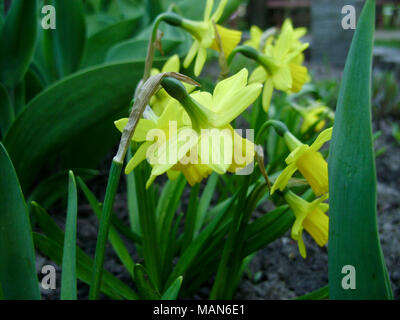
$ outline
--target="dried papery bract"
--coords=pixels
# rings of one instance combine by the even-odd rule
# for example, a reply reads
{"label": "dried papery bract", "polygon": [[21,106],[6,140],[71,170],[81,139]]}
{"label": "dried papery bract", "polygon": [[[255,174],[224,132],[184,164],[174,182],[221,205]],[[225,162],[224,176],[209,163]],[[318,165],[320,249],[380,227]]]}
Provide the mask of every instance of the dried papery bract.
{"label": "dried papery bract", "polygon": [[161,82],[163,78],[167,77],[171,77],[195,86],[201,86],[197,82],[190,78],[182,74],[175,72],[166,72],[155,75],[151,77],[145,82],[136,96],[128,122],[123,131],[122,134],[118,151],[114,159],[115,162],[122,163],[128,149],[130,141],[132,137],[138,122],[143,113],[144,110],[150,99],[155,93],[159,88]]}

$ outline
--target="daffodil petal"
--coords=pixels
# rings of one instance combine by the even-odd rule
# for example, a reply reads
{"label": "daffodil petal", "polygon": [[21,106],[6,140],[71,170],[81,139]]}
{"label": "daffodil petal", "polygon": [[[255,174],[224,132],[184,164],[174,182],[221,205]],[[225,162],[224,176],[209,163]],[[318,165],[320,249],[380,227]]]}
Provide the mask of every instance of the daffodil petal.
{"label": "daffodil petal", "polygon": [[283,170],[274,183],[271,189],[271,195],[278,189],[282,191],[286,186],[288,183],[288,182],[293,175],[297,170],[297,168],[295,164],[290,164]]}
{"label": "daffodil petal", "polygon": [[[156,127],[156,123],[152,120],[146,119],[140,119],[135,130],[132,140],[135,141],[139,142],[146,141],[146,136],[148,131],[155,128]],[[122,132],[128,122],[128,118],[123,118],[114,122],[115,125],[120,132]]]}
{"label": "daffodil petal", "polygon": [[180,63],[179,56],[176,54],[175,54],[169,58],[163,66],[161,72],[179,72],[180,68]]}
{"label": "daffodil petal", "polygon": [[207,51],[205,47],[201,46],[199,48],[198,54],[196,58],[195,64],[194,71],[195,76],[199,76],[202,70],[207,58]]}
{"label": "daffodil petal", "polygon": [[233,140],[232,131],[228,128],[218,129],[214,128],[207,130],[203,131],[200,138],[200,145],[201,149],[200,156],[201,164],[205,164],[215,171],[219,174],[223,174],[227,171],[230,166],[232,162],[233,150]]}
{"label": "daffodil petal", "polygon": [[274,85],[275,88],[279,90],[286,91],[290,90],[292,87],[292,77],[291,73],[290,68],[289,66],[281,66],[277,71],[273,73],[272,77]]}
{"label": "daffodil petal", "polygon": [[152,143],[150,142],[146,142],[141,145],[133,156],[129,161],[125,168],[125,173],[128,174],[137,167],[140,163],[146,159],[146,154],[149,147]]}
{"label": "daffodil petal", "polygon": [[209,20],[214,4],[214,0],[207,0],[206,3],[206,4],[204,12],[204,20]]}
{"label": "daffodil petal", "polygon": [[274,88],[273,86],[273,82],[271,78],[267,78],[265,82],[263,91],[262,100],[262,105],[265,112],[268,112],[270,106]]}
{"label": "daffodil petal", "polygon": [[216,86],[213,92],[213,111],[218,112],[222,111],[224,109],[231,108],[228,104],[231,100],[232,95],[239,90],[246,87],[247,82],[248,72],[246,68],[244,68],[234,75],[219,82]]}
{"label": "daffodil petal", "polygon": [[192,93],[190,96],[199,103],[203,106],[209,109],[211,109],[213,106],[213,99],[212,95],[208,92],[204,91],[199,91]]}
{"label": "daffodil petal", "polygon": [[214,20],[216,24],[218,22],[222,15],[226,5],[228,1],[229,0],[220,0],[220,2],[216,10],[211,17],[211,20]]}
{"label": "daffodil petal", "polygon": [[215,127],[221,127],[230,123],[234,119],[238,116],[250,105],[255,101],[261,92],[263,86],[257,82],[239,90],[226,99],[224,104],[220,106],[220,110],[216,114],[215,119],[214,117],[210,120]]}
{"label": "daffodil petal", "polygon": [[255,83],[263,83],[265,82],[267,78],[267,73],[263,66],[257,66],[259,67],[255,68],[251,75],[250,75],[248,83],[250,84]]}
{"label": "daffodil petal", "polygon": [[199,49],[199,45],[200,45],[198,41],[196,40],[194,40],[194,41],[186,56],[184,60],[183,65],[186,68],[188,68],[190,64],[191,64]]}
{"label": "daffodil petal", "polygon": [[326,129],[320,133],[314,142],[310,147],[311,150],[316,151],[320,149],[323,145],[324,144],[331,139],[333,127]]}

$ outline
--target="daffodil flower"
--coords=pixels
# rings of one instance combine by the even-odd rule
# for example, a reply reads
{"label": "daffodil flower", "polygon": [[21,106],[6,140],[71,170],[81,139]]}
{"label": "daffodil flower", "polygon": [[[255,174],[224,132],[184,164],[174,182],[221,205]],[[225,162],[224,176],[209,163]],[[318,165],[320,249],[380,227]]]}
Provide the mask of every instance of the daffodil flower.
{"label": "daffodil flower", "polygon": [[274,44],[270,43],[266,44],[264,51],[257,59],[262,64],[254,70],[249,81],[251,83],[259,82],[264,84],[262,102],[264,110],[268,112],[274,88],[286,92],[299,92],[303,86],[309,79],[307,68],[301,65],[303,59],[302,52],[308,47],[308,43],[303,44],[298,40],[302,33],[293,29],[291,23],[287,22],[284,25],[279,35]]}
{"label": "daffodil flower", "polygon": [[328,192],[328,174],[327,163],[320,152],[317,151],[323,146],[323,144],[331,139],[332,133],[332,128],[328,128],[320,133],[319,135],[311,146],[302,143],[288,131],[284,133],[284,139],[290,150],[292,151],[286,159],[287,166],[278,177],[272,187],[271,194],[272,194],[278,189],[283,191],[292,175],[298,170],[304,176],[314,192],[318,197]]}
{"label": "daffodil flower", "polygon": [[[195,137],[188,142],[185,138],[186,128],[179,129],[175,139],[167,139],[158,149],[158,161],[154,162],[151,176],[158,176],[171,169],[181,170],[185,175],[185,169],[182,165],[182,157],[191,158],[194,151],[194,160],[199,163],[187,168],[186,174],[191,174],[197,170],[197,178],[209,170],[222,174],[228,171],[236,172],[239,168],[243,168],[252,162],[254,157],[254,145],[249,141],[243,138],[235,132],[229,123],[243,112],[259,96],[262,86],[258,84],[247,85],[248,71],[243,69],[235,75],[220,82],[216,86],[212,95],[207,92],[194,92],[190,96],[183,93],[181,89],[174,87],[168,88],[164,86],[167,92],[176,98],[185,109],[190,118]],[[174,161],[165,162],[163,160],[170,150],[176,150],[179,155]],[[194,177],[187,177],[188,182],[199,180]]]}
{"label": "daffodil flower", "polygon": [[[207,57],[207,48],[211,48],[218,51],[219,49],[216,39],[214,24],[221,18],[223,11],[227,3],[227,0],[221,0],[215,12],[211,15],[214,4],[214,0],[207,0],[204,15],[203,21],[195,21],[187,19],[183,19],[180,26],[191,34],[194,41],[184,61],[184,67],[187,68],[192,62],[195,57],[196,57],[194,72],[197,77],[200,74]],[[223,50],[226,57],[227,57],[240,41],[242,32],[228,29],[216,24],[216,28],[221,40]]]}
{"label": "daffodil flower", "polygon": [[328,241],[329,218],[325,213],[329,208],[328,204],[322,202],[328,198],[328,194],[325,195],[311,202],[307,201],[290,191],[285,193],[284,197],[290,207],[294,213],[296,218],[291,230],[291,237],[297,241],[299,250],[302,257],[306,259],[306,248],[304,243],[302,234],[304,229],[309,233],[319,246],[324,246]]}
{"label": "daffodil flower", "polygon": [[326,122],[324,119],[320,120],[321,115],[326,114],[332,121],[334,118],[334,114],[330,108],[326,106],[319,103],[316,103],[308,107],[304,107],[293,104],[292,107],[303,117],[303,121],[300,129],[301,133],[305,133],[314,125],[314,132],[319,132],[325,126]]}

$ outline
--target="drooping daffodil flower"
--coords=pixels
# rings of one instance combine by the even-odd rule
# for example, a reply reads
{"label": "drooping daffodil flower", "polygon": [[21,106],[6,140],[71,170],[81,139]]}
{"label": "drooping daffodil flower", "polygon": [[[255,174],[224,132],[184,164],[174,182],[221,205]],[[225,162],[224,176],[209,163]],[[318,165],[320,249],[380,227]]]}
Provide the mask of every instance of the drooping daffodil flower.
{"label": "drooping daffodil flower", "polygon": [[283,137],[291,152],[285,160],[285,161],[288,166],[283,170],[274,183],[271,189],[271,195],[278,189],[283,191],[293,174],[298,170],[305,178],[311,187],[316,196],[320,196],[328,192],[329,188],[328,181],[328,170],[326,161],[318,150],[323,146],[323,144],[330,140],[332,135],[332,127],[321,132],[311,146],[302,143],[288,131],[284,133]]}
{"label": "drooping daffodil flower", "polygon": [[[167,92],[179,101],[191,119],[191,133],[184,127],[179,129],[174,137],[166,140],[155,152],[155,160],[152,164],[151,177],[159,176],[171,169],[179,170],[189,175],[194,170],[199,170],[204,173],[211,170],[223,175],[226,171],[235,172],[251,164],[254,158],[254,144],[240,135],[230,126],[230,122],[242,113],[249,105],[253,103],[260,93],[262,88],[260,84],[247,85],[248,72],[245,68],[236,74],[218,83],[215,88],[213,94],[206,92],[195,92],[189,95],[180,82],[173,79],[164,79],[162,83]],[[187,178],[189,182],[199,180],[192,177]],[[178,154],[177,158],[170,155]]]}
{"label": "drooping daffodil flower", "polygon": [[291,237],[297,241],[299,250],[302,257],[306,259],[306,248],[304,243],[302,234],[304,229],[309,233],[319,246],[324,246],[328,241],[329,219],[325,212],[329,209],[329,204],[322,202],[328,198],[328,194],[325,195],[311,202],[309,202],[298,196],[291,191],[287,191],[283,196],[294,213],[296,218],[291,230]]}
{"label": "drooping daffodil flower", "polygon": [[290,23],[285,23],[279,35],[274,43],[267,43],[263,53],[258,55],[257,59],[260,64],[253,72],[249,81],[251,83],[259,82],[264,84],[262,100],[263,108],[267,112],[269,108],[274,88],[286,92],[299,92],[304,84],[309,81],[309,77],[307,68],[301,65],[303,61],[303,57],[302,52],[308,47],[308,43],[301,43],[298,37],[303,33],[295,31]]}
{"label": "drooping daffodil flower", "polygon": [[318,102],[317,102],[307,107],[303,107],[296,104],[292,104],[292,107],[301,115],[303,119],[301,127],[299,132],[303,133],[307,132],[310,128],[314,126],[314,131],[317,132],[321,131],[325,127],[326,121],[320,117],[326,114],[326,117],[332,120],[334,119],[334,112],[328,107]]}
{"label": "drooping daffodil flower", "polygon": [[[221,0],[213,14],[212,10],[214,6],[214,0],[207,0],[204,15],[203,21],[195,21],[187,19],[182,19],[180,26],[182,28],[189,32],[192,36],[194,41],[185,59],[183,64],[186,69],[196,57],[194,69],[194,73],[197,77],[201,72],[207,58],[207,48],[211,48],[215,50],[219,51],[219,47],[216,38],[214,23],[216,24],[219,20],[227,3],[227,0]],[[226,58],[237,45],[241,39],[241,32],[239,31],[228,29],[217,24],[216,28],[220,38],[223,51]]]}

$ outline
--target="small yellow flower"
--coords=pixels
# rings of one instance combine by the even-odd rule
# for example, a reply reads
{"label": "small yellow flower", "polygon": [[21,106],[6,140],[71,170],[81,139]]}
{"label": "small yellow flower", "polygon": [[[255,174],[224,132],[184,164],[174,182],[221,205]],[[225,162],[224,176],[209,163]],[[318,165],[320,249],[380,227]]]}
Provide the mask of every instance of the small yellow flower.
{"label": "small yellow flower", "polygon": [[[237,169],[243,168],[252,162],[254,157],[254,144],[243,138],[235,132],[229,123],[243,112],[259,96],[262,86],[258,84],[247,85],[248,72],[245,68],[236,74],[218,83],[215,88],[213,94],[206,92],[194,92],[189,97],[189,104],[182,104],[190,117],[195,137],[188,142],[179,144],[186,132],[178,132],[177,139],[169,139],[159,147],[158,157],[160,161],[155,161],[152,170],[152,176],[158,176],[170,169],[180,170],[189,174],[196,173],[196,177],[187,177],[188,181],[198,182],[198,178],[202,177],[211,170],[221,174],[227,171],[236,172]],[[161,158],[169,150],[178,150],[179,154],[186,158],[195,155],[194,160],[199,162],[192,167],[182,167],[182,157],[178,157],[172,162],[164,163]]]}
{"label": "small yellow flower", "polygon": [[[227,0],[221,0],[215,12],[211,15],[214,4],[214,0],[207,0],[203,21],[195,21],[187,19],[182,19],[181,27],[187,31],[192,35],[194,41],[184,61],[184,67],[187,68],[192,62],[195,57],[196,57],[194,72],[197,77],[200,74],[207,58],[207,48],[211,48],[217,50],[219,50],[218,46],[216,42],[215,29],[213,23],[217,23],[220,18],[227,3]],[[228,29],[216,24],[217,31],[220,37],[222,43],[222,47],[225,55],[227,57],[240,41],[242,32]]]}
{"label": "small yellow flower", "polygon": [[301,133],[305,133],[311,127],[315,125],[314,130],[315,132],[319,132],[325,126],[326,122],[325,120],[320,120],[321,115],[326,114],[329,119],[334,120],[334,114],[330,108],[326,106],[319,103],[316,103],[308,107],[304,107],[294,104],[291,106],[297,110],[303,118],[303,121],[300,129]]}
{"label": "small yellow flower", "polygon": [[302,143],[289,132],[284,133],[284,137],[285,141],[291,151],[292,151],[286,159],[287,166],[278,177],[272,187],[271,194],[275,192],[278,189],[283,191],[292,175],[298,170],[304,176],[314,192],[318,197],[328,192],[329,188],[328,183],[328,174],[327,163],[320,152],[317,151],[322,147],[324,143],[330,140],[332,135],[332,128],[328,128],[319,134],[317,138],[311,146]]}
{"label": "small yellow flower", "polygon": [[315,200],[310,203],[290,191],[287,191],[284,196],[285,199],[295,215],[296,219],[292,227],[291,233],[291,237],[298,242],[299,251],[302,257],[306,259],[306,250],[302,235],[304,229],[309,233],[319,246],[324,246],[328,241],[329,218],[325,213],[329,208],[328,204],[322,202],[328,198],[328,194],[325,195]]}
{"label": "small yellow flower", "polygon": [[299,41],[299,37],[303,34],[303,29],[295,31],[288,19],[283,26],[280,34],[274,43],[267,43],[264,50],[264,54],[260,56],[261,65],[254,70],[248,82],[253,83],[257,82],[264,83],[264,87],[262,99],[263,108],[267,112],[269,108],[274,88],[286,92],[299,92],[304,84],[309,80],[308,69],[300,64],[303,62],[302,53],[308,46],[308,42],[304,44]]}

